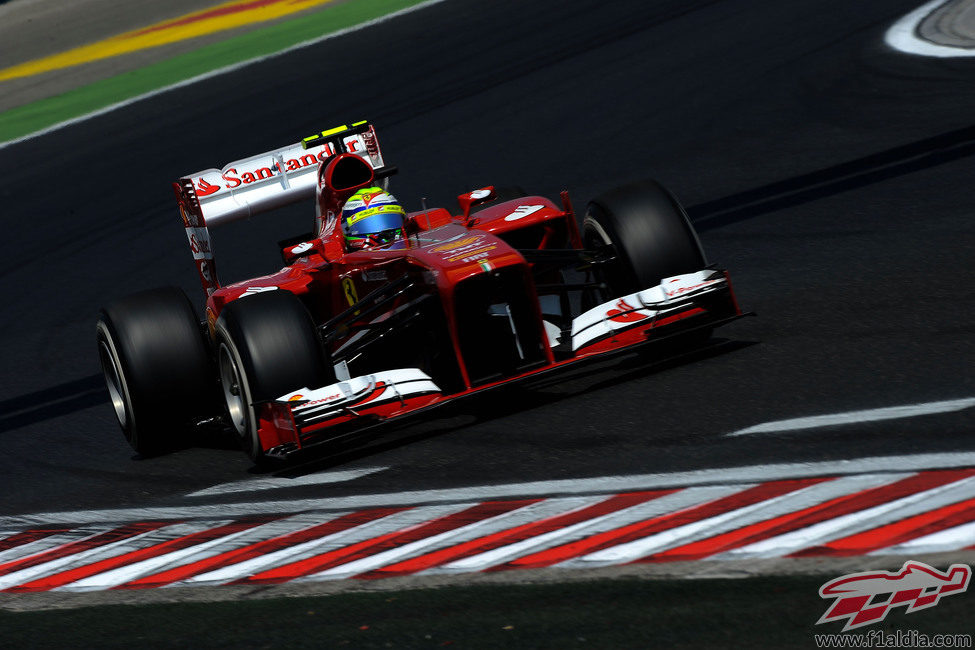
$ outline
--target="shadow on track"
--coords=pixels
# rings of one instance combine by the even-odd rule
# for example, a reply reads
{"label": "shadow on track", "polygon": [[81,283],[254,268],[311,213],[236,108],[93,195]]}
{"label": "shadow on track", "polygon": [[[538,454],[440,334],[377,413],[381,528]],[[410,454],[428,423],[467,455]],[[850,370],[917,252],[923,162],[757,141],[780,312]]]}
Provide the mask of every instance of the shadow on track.
{"label": "shadow on track", "polygon": [[99,373],[15,397],[0,401],[0,433],[4,433],[21,427],[70,414],[101,404],[108,402],[108,395],[103,376]]}
{"label": "shadow on track", "polygon": [[873,154],[857,159],[690,207],[687,212],[698,231],[708,231],[770,212],[798,205],[975,155],[975,126],[969,126]]}
{"label": "shadow on track", "polygon": [[[283,478],[293,478],[328,470],[381,453],[458,431],[470,426],[529,411],[536,408],[565,401],[582,394],[607,388],[648,375],[726,354],[752,346],[758,342],[714,339],[707,346],[664,358],[654,358],[645,353],[636,353],[576,372],[543,381],[527,382],[522,386],[513,386],[470,398],[459,404],[445,406],[431,422],[421,423],[410,421],[383,425],[336,442],[330,451],[310,452],[306,459],[297,459],[296,464],[271,470],[270,475]],[[560,393],[543,393],[538,390],[547,386],[562,385],[581,379],[587,380],[580,386]],[[261,469],[254,467],[251,473],[263,473]]]}

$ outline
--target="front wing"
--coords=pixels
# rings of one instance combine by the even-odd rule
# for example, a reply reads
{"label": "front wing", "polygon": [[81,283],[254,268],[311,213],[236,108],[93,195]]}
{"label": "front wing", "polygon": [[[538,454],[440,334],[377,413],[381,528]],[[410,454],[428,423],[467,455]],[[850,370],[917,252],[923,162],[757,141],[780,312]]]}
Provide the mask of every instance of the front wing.
{"label": "front wing", "polygon": [[350,379],[319,388],[301,388],[274,400],[256,405],[259,418],[259,433],[265,453],[272,457],[285,457],[304,448],[442,404],[501,385],[533,377],[590,359],[600,359],[610,354],[627,352],[642,344],[666,339],[695,330],[707,330],[743,316],[735,298],[727,272],[707,269],[697,272],[666,278],[657,286],[612,300],[592,308],[572,320],[571,330],[549,340],[550,347],[568,352],[569,357],[518,375],[456,393],[444,394],[431,377],[418,368],[392,369]]}

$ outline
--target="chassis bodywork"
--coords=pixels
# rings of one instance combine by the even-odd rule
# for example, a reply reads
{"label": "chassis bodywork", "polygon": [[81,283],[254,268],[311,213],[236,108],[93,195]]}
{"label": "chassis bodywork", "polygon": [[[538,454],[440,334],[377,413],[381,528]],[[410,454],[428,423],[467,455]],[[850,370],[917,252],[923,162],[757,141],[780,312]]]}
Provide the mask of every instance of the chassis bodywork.
{"label": "chassis bodywork", "polygon": [[[494,202],[494,187],[483,188],[458,196],[459,213],[437,207],[407,214],[404,239],[386,248],[346,251],[339,218],[342,204],[355,190],[390,176],[396,169],[385,166],[373,126],[364,121],[307,138],[302,143],[181,178],[173,186],[207,301],[205,311],[210,338],[223,309],[230,303],[264,291],[288,291],[298,297],[313,317],[324,354],[334,369],[335,381],[322,386],[298,386],[274,399],[254,404],[263,454],[277,458],[377,423],[405,416],[471,394],[693,330],[705,331],[742,316],[726,271],[706,268],[662,279],[659,283],[621,296],[608,285],[602,269],[619,261],[612,245],[584,248],[574,210],[565,191],[559,204],[539,195]],[[225,286],[218,281],[209,227],[313,196],[317,204],[314,236],[288,241],[281,252],[288,264],[277,273]]]}

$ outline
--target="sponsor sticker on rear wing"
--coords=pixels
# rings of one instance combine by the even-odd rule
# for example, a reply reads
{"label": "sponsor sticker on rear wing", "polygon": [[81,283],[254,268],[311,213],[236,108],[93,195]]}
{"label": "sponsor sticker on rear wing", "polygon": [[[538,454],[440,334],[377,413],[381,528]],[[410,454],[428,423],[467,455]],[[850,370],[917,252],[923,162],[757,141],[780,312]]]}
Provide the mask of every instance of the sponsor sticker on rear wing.
{"label": "sponsor sticker on rear wing", "polygon": [[300,201],[315,198],[320,164],[339,153],[352,153],[360,156],[374,168],[377,177],[390,175],[395,169],[385,165],[374,128],[368,121],[361,121],[320,132],[288,146],[229,163],[221,169],[208,169],[182,177],[173,184],[186,233],[203,288],[208,295],[220,287],[208,228],[264,212]]}
{"label": "sponsor sticker on rear wing", "polygon": [[317,172],[320,163],[337,154],[347,152],[359,155],[376,170],[383,169],[384,163],[374,129],[366,120],[349,126],[343,125],[306,138],[292,145],[229,163],[221,169],[208,169],[180,178],[180,185],[191,184],[202,214],[208,227],[247,217],[315,196]]}

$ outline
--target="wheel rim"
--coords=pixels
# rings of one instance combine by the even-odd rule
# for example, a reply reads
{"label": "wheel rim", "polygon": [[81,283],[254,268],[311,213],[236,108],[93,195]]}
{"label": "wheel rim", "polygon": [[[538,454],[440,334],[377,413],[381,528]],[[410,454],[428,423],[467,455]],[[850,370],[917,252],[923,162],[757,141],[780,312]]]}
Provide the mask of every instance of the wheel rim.
{"label": "wheel rim", "polygon": [[595,219],[587,218],[584,224],[584,246],[591,247],[594,245],[611,245],[614,243],[605,230]]}
{"label": "wheel rim", "polygon": [[116,356],[105,340],[101,339],[99,343],[100,359],[106,383],[117,419],[123,428],[127,426],[129,421],[126,396],[127,390]]}
{"label": "wheel rim", "polygon": [[232,422],[238,434],[242,437],[247,434],[247,406],[243,394],[241,376],[238,366],[226,344],[221,344],[219,352],[219,367],[221,384],[227,408]]}

